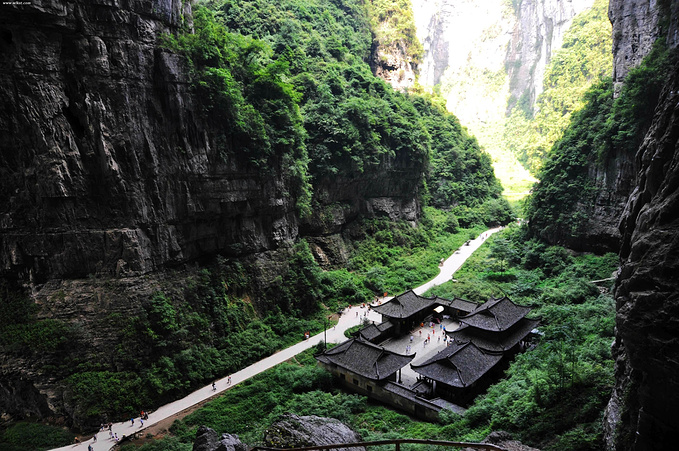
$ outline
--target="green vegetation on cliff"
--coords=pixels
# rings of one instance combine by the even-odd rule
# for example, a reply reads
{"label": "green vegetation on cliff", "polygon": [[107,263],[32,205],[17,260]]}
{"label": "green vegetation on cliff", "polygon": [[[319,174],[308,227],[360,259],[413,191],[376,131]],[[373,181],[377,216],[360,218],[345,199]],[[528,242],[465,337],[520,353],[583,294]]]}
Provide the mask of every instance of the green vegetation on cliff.
{"label": "green vegetation on cliff", "polygon": [[401,42],[405,48],[408,57],[415,63],[419,63],[423,55],[424,50],[416,35],[417,31],[414,19],[411,0],[370,0],[368,3],[368,10],[371,21],[371,27],[379,46],[389,47]]}
{"label": "green vegetation on cliff", "polygon": [[[364,218],[361,232],[351,239],[350,268],[322,272],[305,240],[279,246],[275,269],[216,257],[202,267],[178,269],[171,282],[161,282],[154,294],[130,302],[130,315],[97,312],[80,326],[77,322],[41,319],[29,298],[4,292],[0,301],[0,350],[8,356],[40,356],[40,373],[64,389],[64,416],[85,428],[128,416],[176,398],[218,376],[226,375],[299,340],[305,331],[320,332],[327,314],[348,304],[369,300],[375,293],[399,291],[428,280],[437,270],[436,263],[485,225],[511,221],[511,212],[502,198],[487,155],[442,106],[432,98],[399,93],[373,74],[368,63],[374,37],[365,3],[359,0],[227,0],[204,2],[194,8],[193,30],[165,36],[163,46],[184,56],[204,119],[213,127],[220,156],[225,166],[236,159],[252,170],[267,173],[280,170],[302,218],[324,203],[314,190],[323,183],[330,184],[339,176],[349,180],[378,173],[383,167],[397,167],[396,176],[412,177],[414,190],[424,205],[428,201],[445,211],[427,208],[420,224]],[[90,328],[100,328],[108,347],[102,352],[90,352]],[[101,294],[120,287],[118,280],[93,277],[89,282]],[[402,10],[408,2],[375,4],[379,11]]]}
{"label": "green vegetation on cliff", "polygon": [[543,82],[544,90],[537,100],[534,106],[528,104],[528,97],[524,95],[517,102],[506,122],[504,136],[509,151],[513,152],[523,164],[535,174],[552,145],[559,140],[570,122],[571,114],[581,108],[585,102],[584,94],[600,77],[612,75],[611,38],[611,27],[607,14],[608,0],[596,0],[592,8],[576,16],[564,37],[563,44],[552,56],[546,69]]}
{"label": "green vegetation on cliff", "polygon": [[404,37],[413,49],[416,42],[408,2],[375,2],[369,5],[351,0],[341,2],[288,0],[273,2],[266,0],[214,0],[196,7],[193,32],[167,37],[166,46],[185,54],[193,71],[195,88],[206,104],[206,113],[224,123],[225,158],[231,152],[245,153],[252,164],[262,168],[277,158],[282,159],[284,168],[290,168],[295,196],[302,212],[309,212],[314,188],[337,177],[351,178],[393,166],[411,171],[416,179],[423,176],[430,163],[432,169],[426,182],[432,187],[432,203],[443,209],[459,205],[474,206],[491,199],[498,199],[501,188],[494,176],[488,157],[460,126],[458,121],[436,102],[427,97],[411,96],[397,92],[372,73],[369,63],[375,25],[387,23],[398,32],[411,30]]}
{"label": "green vegetation on cliff", "polygon": [[663,41],[659,40],[640,66],[630,71],[619,96],[614,99],[613,82],[608,78],[593,86],[585,95],[585,106],[574,114],[562,139],[556,142],[547,157],[538,175],[540,180],[526,204],[526,212],[530,220],[530,228],[533,234],[551,242],[572,242],[587,225],[587,218],[593,208],[598,189],[591,174],[617,155],[622,155],[631,160],[650,124],[662,84],[672,66],[671,62],[675,57],[667,50]]}

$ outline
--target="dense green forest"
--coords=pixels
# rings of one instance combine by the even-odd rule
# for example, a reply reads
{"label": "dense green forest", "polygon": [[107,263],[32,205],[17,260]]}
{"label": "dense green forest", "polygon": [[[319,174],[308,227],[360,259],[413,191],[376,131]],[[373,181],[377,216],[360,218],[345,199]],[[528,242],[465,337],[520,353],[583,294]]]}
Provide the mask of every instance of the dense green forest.
{"label": "dense green forest", "polygon": [[335,176],[375,171],[385,162],[398,158],[429,169],[424,176],[422,194],[432,205],[448,209],[459,206],[475,206],[485,202],[493,202],[487,209],[506,209],[500,196],[501,188],[493,173],[490,159],[444,107],[441,101],[429,96],[400,93],[372,74],[369,62],[374,38],[376,46],[383,39],[383,31],[374,31],[382,16],[389,17],[387,28],[406,33],[403,38],[411,49],[417,48],[408,2],[374,2],[369,4],[348,0],[342,2],[285,0],[279,2],[226,0],[205,2],[195,8],[193,24],[196,31],[167,37],[166,46],[187,56],[192,71],[195,88],[203,102],[207,113],[224,123],[224,152],[245,152],[253,164],[265,168],[269,159],[282,157],[296,182],[294,194],[302,213],[308,212],[311,205],[314,185]]}
{"label": "dense green forest", "polygon": [[571,114],[583,107],[584,93],[603,76],[610,76],[612,72],[612,59],[610,54],[612,45],[611,26],[608,17],[608,0],[596,0],[591,8],[576,16],[563,38],[563,46],[554,52],[545,71],[543,82],[544,90],[534,105],[530,105],[527,93],[517,99],[510,99],[510,103],[514,105],[505,125],[503,136],[509,151],[517,155],[522,164],[536,174],[552,145],[559,140],[570,122]]}

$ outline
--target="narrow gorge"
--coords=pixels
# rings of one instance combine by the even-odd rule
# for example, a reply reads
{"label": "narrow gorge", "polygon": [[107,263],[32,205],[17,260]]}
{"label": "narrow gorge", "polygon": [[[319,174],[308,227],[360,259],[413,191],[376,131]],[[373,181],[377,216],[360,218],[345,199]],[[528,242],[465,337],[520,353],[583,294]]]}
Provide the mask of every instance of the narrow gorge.
{"label": "narrow gorge", "polygon": [[[515,224],[517,214],[529,220],[509,229],[472,269],[484,272],[486,286],[476,289],[462,276],[458,286],[464,295],[504,295],[534,297],[555,320],[568,316],[555,281],[561,272],[608,268],[602,261],[617,253],[615,282],[595,288],[589,281],[609,278],[611,272],[568,287],[575,306],[592,301],[597,314],[615,302],[615,323],[599,325],[612,350],[594,346],[588,351],[612,364],[581,373],[608,381],[595,387],[608,406],[592,407],[582,424],[566,431],[535,432],[529,418],[571,401],[559,391],[553,396],[544,387],[565,384],[533,376],[522,387],[540,411],[512,411],[513,421],[499,420],[481,407],[465,419],[451,414],[434,433],[459,438],[453,426],[475,424],[462,438],[503,427],[552,449],[672,450],[679,406],[679,260],[679,0],[432,0],[383,2],[375,0],[148,0],[32,0],[0,4],[0,446],[14,424],[57,425],[68,437],[161,405],[323,329],[342,309],[424,283],[440,259],[491,226]],[[563,129],[543,131],[555,140],[527,144],[556,88],[543,81],[558,78],[553,68],[576,43],[573,23],[589,32],[586,46],[600,57],[603,34],[613,41],[608,66],[584,67],[587,91],[577,104],[551,103]],[[331,383],[300,356],[299,366],[275,374],[289,385],[285,397],[305,405],[344,401],[342,415],[365,401],[330,393]],[[511,210],[505,192],[532,191],[520,213]],[[362,420],[363,435],[390,427]],[[586,25],[600,22],[605,7],[612,31]],[[554,345],[549,365],[570,354]],[[522,256],[509,249],[511,241],[521,242]],[[518,358],[522,365],[534,358],[528,352]],[[298,401],[313,388],[314,401]]]}

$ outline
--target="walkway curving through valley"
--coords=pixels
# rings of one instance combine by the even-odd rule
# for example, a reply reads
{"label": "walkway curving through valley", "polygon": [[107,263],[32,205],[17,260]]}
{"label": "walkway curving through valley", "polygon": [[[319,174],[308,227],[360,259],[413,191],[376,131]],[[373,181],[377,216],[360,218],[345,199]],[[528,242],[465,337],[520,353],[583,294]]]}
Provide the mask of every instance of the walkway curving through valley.
{"label": "walkway curving through valley", "polygon": [[[335,326],[310,338],[278,352],[230,375],[230,384],[228,376],[216,381],[216,391],[209,385],[193,392],[183,398],[160,407],[148,415],[142,426],[138,417],[134,417],[134,423],[128,421],[113,424],[111,430],[120,439],[137,434],[158,423],[198,404],[203,403],[236,385],[291,358],[325,340],[329,343],[339,343],[345,340],[344,331],[359,324],[365,318],[377,323],[381,322],[381,316],[371,309],[361,306],[353,306],[344,310]],[[440,266],[440,271],[436,278],[412,290],[419,295],[433,287],[449,281],[470,255],[482,245],[489,236],[502,228],[494,228],[481,233],[477,238],[460,247]],[[96,451],[107,451],[114,447],[116,442],[110,439],[108,429],[96,433],[96,443],[90,435],[80,443],[57,448],[52,451],[87,451],[89,444]],[[384,302],[394,296],[388,296],[379,300]]]}

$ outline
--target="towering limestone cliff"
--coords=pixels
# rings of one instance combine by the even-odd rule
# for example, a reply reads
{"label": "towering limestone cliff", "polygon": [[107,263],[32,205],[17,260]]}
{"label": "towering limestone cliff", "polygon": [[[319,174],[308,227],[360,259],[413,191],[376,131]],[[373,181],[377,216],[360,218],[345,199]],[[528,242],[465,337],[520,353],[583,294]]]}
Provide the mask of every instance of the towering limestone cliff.
{"label": "towering limestone cliff", "polygon": [[[167,0],[120,7],[107,2],[72,2],[58,8],[50,2],[35,2],[16,8],[3,7],[1,70],[3,95],[0,192],[2,197],[0,263],[3,277],[27,277],[36,284],[55,277],[79,277],[99,273],[121,276],[138,275],[219,251],[236,256],[271,250],[298,236],[299,220],[289,174],[283,168],[283,154],[266,161],[269,171],[259,171],[239,149],[230,149],[217,139],[219,126],[201,115],[201,108],[190,90],[188,72],[182,57],[158,47],[159,34],[190,26],[191,3]],[[416,219],[415,196],[403,201],[400,192],[416,193],[420,175],[415,169],[413,177],[394,176],[401,157],[397,156],[380,167],[377,183],[373,176],[350,175],[350,193],[341,193],[341,182],[322,197],[329,204],[346,198],[351,203],[347,216],[381,208],[385,199],[398,193],[397,205],[390,205],[388,213],[400,218],[401,203],[407,206],[407,219]]]}
{"label": "towering limestone cliff", "polygon": [[297,204],[299,177],[294,175],[295,155],[277,149],[263,160],[254,160],[246,147],[238,147],[216,113],[208,116],[192,82],[190,60],[161,44],[162,36],[192,31],[192,3],[181,0],[130,1],[86,0],[63,2],[37,0],[1,7],[0,20],[0,272],[4,313],[17,290],[31,295],[25,312],[36,312],[39,327],[50,328],[45,340],[7,344],[18,337],[1,336],[5,352],[0,370],[0,409],[6,414],[39,418],[60,417],[80,426],[94,415],[78,409],[78,399],[61,379],[77,369],[119,382],[133,380],[140,361],[149,357],[149,347],[119,341],[134,318],[146,316],[153,293],[163,291],[179,302],[195,270],[183,266],[217,254],[247,262],[254,269],[250,279],[264,292],[285,271],[293,243],[302,235],[318,242],[315,249],[335,264],[343,260],[340,232],[359,216],[379,216],[416,221],[420,213],[418,192],[426,161],[412,157],[411,148],[395,148],[360,171],[344,170],[334,176],[318,176],[314,181],[314,211],[303,220]]}
{"label": "towering limestone cliff", "polygon": [[616,362],[616,385],[606,412],[607,445],[611,449],[672,449],[679,417],[676,412],[679,390],[676,374],[679,349],[675,324],[679,309],[676,254],[679,231],[677,220],[677,185],[679,149],[677,51],[678,45],[679,1],[654,2],[627,0],[610,1],[609,14],[613,27],[614,80],[604,81],[589,92],[585,108],[577,114],[562,140],[553,147],[540,175],[541,181],[530,200],[530,226],[533,232],[550,241],[589,251],[620,250],[621,266],[615,287],[617,332],[613,352]]}
{"label": "towering limestone cliff", "polygon": [[[606,429],[608,449],[627,450],[661,450],[674,448],[679,417],[676,408],[679,403],[679,340],[675,323],[679,317],[679,264],[676,257],[679,251],[679,187],[679,66],[675,55],[670,77],[663,86],[651,124],[633,160],[634,180],[620,223],[622,264],[615,290],[617,309],[617,335],[613,350],[616,358],[616,385],[606,412]],[[618,1],[611,1],[610,14],[615,30],[614,55],[616,82],[648,54],[655,39],[663,39],[671,50],[679,47],[679,2]]]}
{"label": "towering limestone cliff", "polygon": [[516,107],[532,113],[537,98],[543,90],[543,75],[552,55],[561,47],[564,35],[576,15],[592,6],[593,0],[560,1],[554,0],[528,0],[511,2],[502,0],[470,1],[427,0],[419,3],[414,8],[419,37],[425,50],[420,68],[420,84],[431,89],[437,85],[448,101],[448,109],[458,115],[462,123],[468,127],[493,158],[497,175],[509,191],[527,192],[534,178],[516,160],[505,136],[508,116]]}

